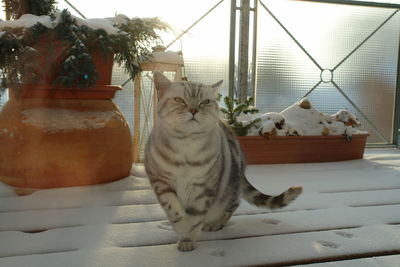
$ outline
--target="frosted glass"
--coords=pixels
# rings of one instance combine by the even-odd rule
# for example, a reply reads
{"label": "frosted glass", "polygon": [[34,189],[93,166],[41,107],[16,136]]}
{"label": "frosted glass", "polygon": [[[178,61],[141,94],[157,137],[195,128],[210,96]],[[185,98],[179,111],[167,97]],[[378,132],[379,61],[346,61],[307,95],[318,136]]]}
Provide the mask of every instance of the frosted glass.
{"label": "frosted glass", "polygon": [[[257,107],[263,112],[280,111],[302,97],[313,87],[320,83],[308,97],[321,112],[333,113],[340,109],[348,109],[357,115],[362,123],[362,129],[370,132],[369,143],[392,143],[393,119],[399,46],[400,12],[392,9],[305,2],[301,1],[262,1],[267,7],[301,45],[308,55],[298,46],[264,8],[260,5],[258,20],[257,81]],[[356,48],[390,16],[392,16],[377,32],[353,53],[351,52]],[[354,108],[330,81],[336,83],[358,108]],[[327,69],[333,69],[332,73]]]}
{"label": "frosted glass", "polygon": [[8,91],[4,91],[6,92],[1,93],[0,98],[0,110],[4,104],[8,101]]}
{"label": "frosted glass", "polygon": [[[200,82],[207,84],[212,84],[224,79],[220,93],[227,94],[228,90],[229,64],[229,45],[230,23],[230,1],[224,1],[200,22],[174,46],[175,50],[182,50],[184,59],[185,69],[185,73],[189,80]],[[209,5],[210,8],[214,5]],[[214,4],[218,1],[214,1]]]}
{"label": "frosted glass", "polygon": [[[126,74],[124,69],[116,64],[114,64],[112,79],[112,85],[124,85],[121,90],[117,92],[115,97],[113,100],[118,106],[122,112],[128,123],[132,134],[133,134],[133,119],[134,121],[133,106],[134,101],[133,92],[133,81],[129,80],[129,76]],[[127,81],[128,81],[125,85],[124,83]]]}

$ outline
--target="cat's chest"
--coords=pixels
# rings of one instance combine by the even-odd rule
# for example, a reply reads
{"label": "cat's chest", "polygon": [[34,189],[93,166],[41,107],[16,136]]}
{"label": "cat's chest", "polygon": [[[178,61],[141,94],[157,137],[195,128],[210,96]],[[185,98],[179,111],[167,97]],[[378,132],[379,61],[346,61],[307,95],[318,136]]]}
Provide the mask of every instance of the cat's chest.
{"label": "cat's chest", "polygon": [[180,142],[178,141],[174,143],[174,149],[177,151],[176,156],[186,161],[187,160],[191,160],[194,158],[201,156],[202,152],[202,147],[204,146],[204,142]]}
{"label": "cat's chest", "polygon": [[209,170],[210,164],[212,165],[217,158],[217,150],[215,144],[212,144],[212,140],[203,140],[205,141],[189,142],[178,142],[174,143],[174,149],[176,153],[174,153],[175,160],[179,163],[177,167],[174,171],[174,175],[176,178],[176,183],[185,186],[194,183],[202,182],[200,180],[204,178],[205,173]]}
{"label": "cat's chest", "polygon": [[207,157],[211,154],[215,154],[217,151],[217,144],[214,138],[206,138],[198,139],[192,138],[194,139],[179,140],[175,140],[172,144],[174,152],[174,156],[184,163],[187,163],[199,161]]}

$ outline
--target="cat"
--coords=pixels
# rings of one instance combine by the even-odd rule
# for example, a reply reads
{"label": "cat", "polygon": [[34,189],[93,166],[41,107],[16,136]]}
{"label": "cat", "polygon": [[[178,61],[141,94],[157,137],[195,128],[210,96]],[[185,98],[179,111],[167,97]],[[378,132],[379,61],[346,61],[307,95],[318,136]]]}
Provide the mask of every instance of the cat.
{"label": "cat", "polygon": [[154,83],[158,93],[157,118],[145,148],[145,168],[150,180],[152,187],[174,230],[180,236],[177,246],[180,251],[190,251],[196,248],[196,240],[201,231],[216,231],[222,229],[239,205],[239,194],[250,203],[260,207],[277,208],[284,207],[299,196],[303,187],[295,186],[277,196],[269,196],[261,193],[249,183],[245,175],[245,160],[234,132],[220,120],[218,103],[216,99],[217,93],[222,81],[216,83],[210,86],[189,81],[177,82],[172,82],[160,72],[154,72]]}

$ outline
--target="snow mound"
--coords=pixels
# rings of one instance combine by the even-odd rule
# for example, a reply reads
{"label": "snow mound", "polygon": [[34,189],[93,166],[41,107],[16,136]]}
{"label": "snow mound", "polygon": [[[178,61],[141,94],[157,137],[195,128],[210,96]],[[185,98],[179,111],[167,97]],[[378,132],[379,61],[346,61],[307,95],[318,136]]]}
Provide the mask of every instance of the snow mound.
{"label": "snow mound", "polygon": [[102,128],[113,119],[118,119],[118,114],[113,111],[109,111],[101,112],[103,111],[89,112],[66,109],[48,108],[35,108],[33,109],[28,109],[21,112],[23,117],[22,122],[40,129],[47,133],[68,132],[75,130],[94,129]]}
{"label": "snow mound", "polygon": [[308,99],[305,98],[290,106],[279,113],[273,112],[266,113],[256,117],[261,118],[261,122],[257,124],[257,127],[250,130],[248,134],[250,136],[255,136],[259,135],[267,137],[272,136],[310,136],[343,135],[350,137],[354,134],[362,134],[367,132],[358,131],[355,127],[360,125],[360,123],[356,116],[347,110],[340,110],[336,113],[331,115],[318,111],[311,103]]}
{"label": "snow mound", "polygon": [[[54,21],[50,16],[39,16],[28,14],[22,15],[19,19],[11,21],[0,21],[0,29],[11,28],[28,28],[33,26],[37,23],[41,24],[48,28],[52,29],[59,23],[61,14],[60,12],[56,12]],[[76,21],[77,25],[82,26],[86,26],[94,30],[101,29],[105,30],[109,35],[116,34],[120,34],[123,32],[114,26],[117,24],[124,24],[127,20],[127,16],[119,14],[114,17],[108,18],[100,18],[84,19],[74,16],[71,14],[72,18]]]}
{"label": "snow mound", "polygon": [[0,21],[0,29],[9,28],[28,28],[33,26],[37,23],[41,23],[43,25],[48,28],[53,28],[55,27],[55,23],[59,21],[58,20],[52,21],[50,17],[51,16],[38,16],[30,14],[23,14],[19,19],[10,21]]}
{"label": "snow mound", "polygon": [[149,60],[150,62],[155,63],[162,63],[175,64],[179,64],[183,65],[183,59],[181,55],[179,55],[179,52],[169,51],[155,51],[152,53],[152,57]]}

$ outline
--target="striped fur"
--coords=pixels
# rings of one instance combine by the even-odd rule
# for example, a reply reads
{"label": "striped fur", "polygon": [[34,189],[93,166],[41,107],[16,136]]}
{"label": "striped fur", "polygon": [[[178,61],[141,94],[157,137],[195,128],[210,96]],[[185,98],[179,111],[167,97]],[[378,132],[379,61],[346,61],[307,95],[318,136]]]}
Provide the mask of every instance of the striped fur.
{"label": "striped fur", "polygon": [[157,109],[158,118],[155,123],[147,144],[145,154],[145,166],[152,186],[158,199],[174,229],[179,235],[178,249],[182,251],[190,251],[196,247],[196,239],[201,230],[208,231],[215,231],[221,229],[230,218],[239,204],[239,195],[256,206],[272,208],[278,208],[286,206],[302,192],[301,187],[292,187],[278,196],[269,196],[261,193],[251,185],[245,176],[245,161],[236,137],[230,128],[220,121],[218,104],[215,98],[216,92],[222,81],[212,86],[206,86],[200,83],[187,82],[173,83],[160,73],[155,71],[154,78],[159,98]]}

